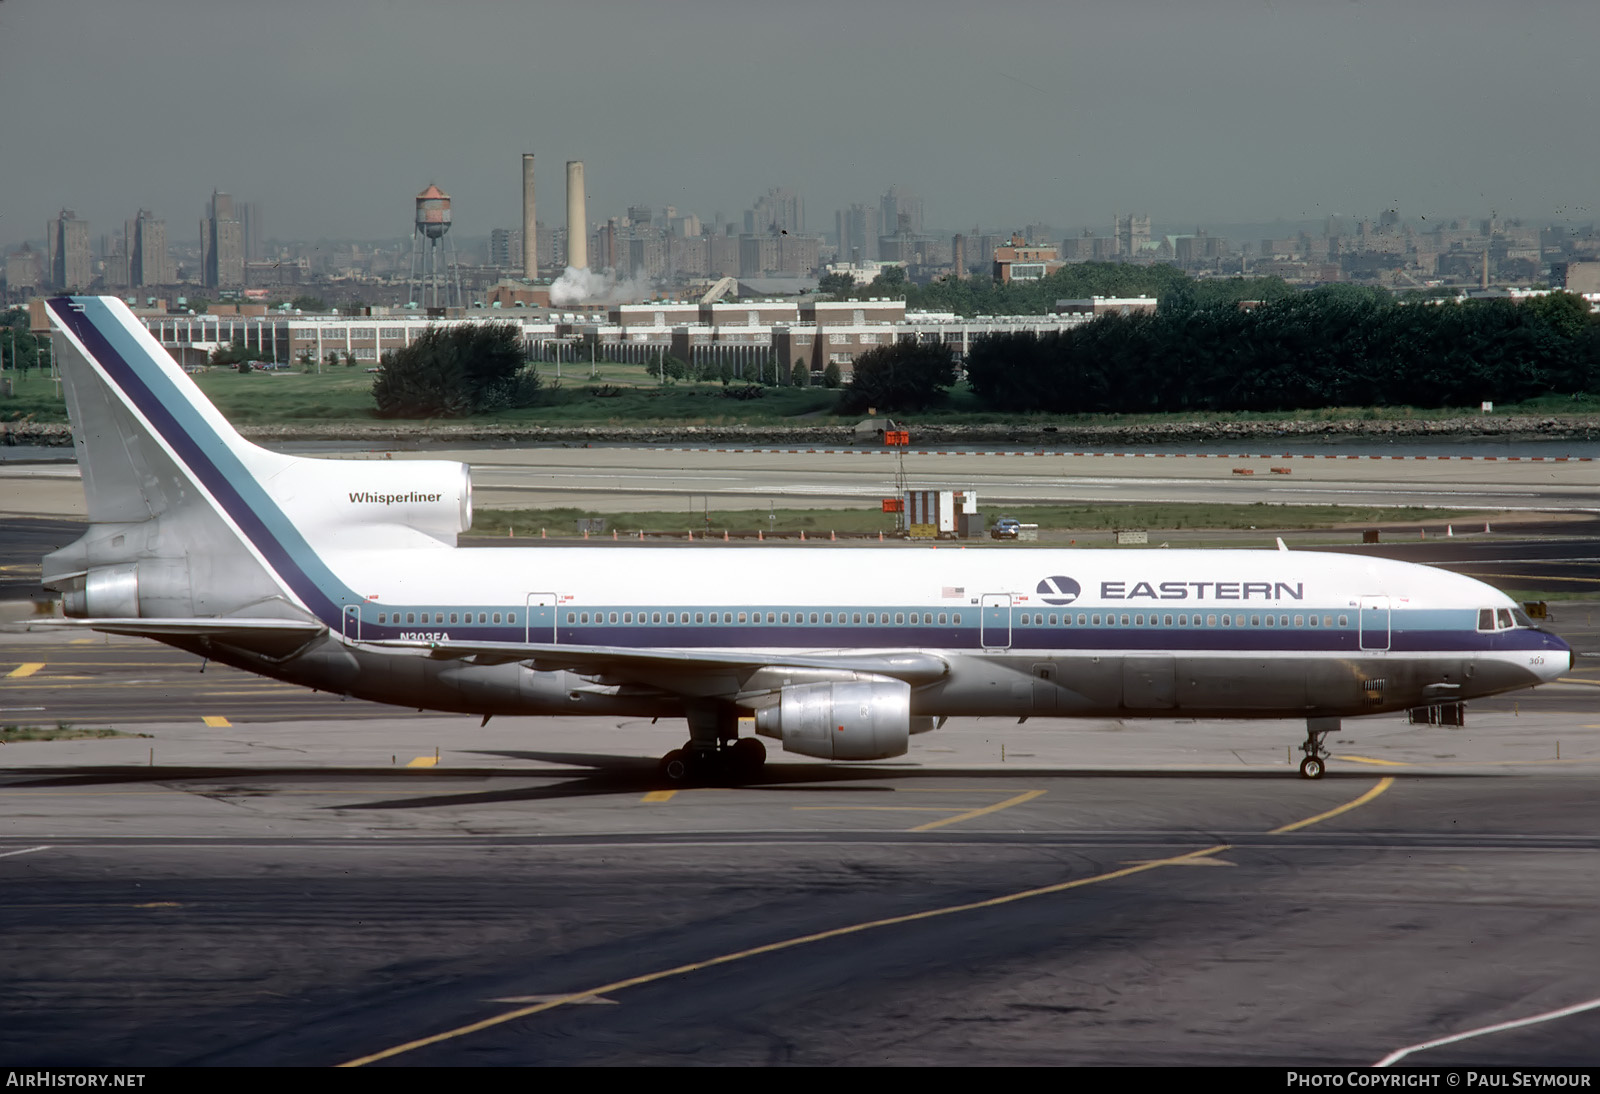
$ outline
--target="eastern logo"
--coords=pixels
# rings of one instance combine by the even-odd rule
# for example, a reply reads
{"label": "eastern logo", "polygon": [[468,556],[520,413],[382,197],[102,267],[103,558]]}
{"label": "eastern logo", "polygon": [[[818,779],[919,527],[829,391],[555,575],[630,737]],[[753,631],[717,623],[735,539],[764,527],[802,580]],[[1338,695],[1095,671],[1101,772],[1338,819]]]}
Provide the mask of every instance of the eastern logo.
{"label": "eastern logo", "polygon": [[1045,603],[1056,606],[1071,604],[1077,599],[1081,592],[1081,586],[1070,577],[1060,576],[1053,576],[1043,579],[1038,583],[1036,591]]}

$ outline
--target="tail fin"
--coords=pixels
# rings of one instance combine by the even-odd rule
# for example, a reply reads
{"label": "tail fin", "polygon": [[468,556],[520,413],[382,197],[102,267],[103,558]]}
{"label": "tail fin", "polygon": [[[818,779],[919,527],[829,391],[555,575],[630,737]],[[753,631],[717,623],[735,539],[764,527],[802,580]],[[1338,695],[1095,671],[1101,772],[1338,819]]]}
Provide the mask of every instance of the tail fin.
{"label": "tail fin", "polygon": [[470,479],[463,464],[413,461],[331,461],[287,456],[267,451],[242,438],[121,301],[111,297],[66,296],[47,301],[92,525],[85,537],[45,559],[45,583],[66,593],[70,615],[181,618],[278,613],[268,602],[301,618],[311,614],[330,627],[338,627],[347,607],[363,600],[328,562],[339,549],[453,546],[457,533],[471,524]]}

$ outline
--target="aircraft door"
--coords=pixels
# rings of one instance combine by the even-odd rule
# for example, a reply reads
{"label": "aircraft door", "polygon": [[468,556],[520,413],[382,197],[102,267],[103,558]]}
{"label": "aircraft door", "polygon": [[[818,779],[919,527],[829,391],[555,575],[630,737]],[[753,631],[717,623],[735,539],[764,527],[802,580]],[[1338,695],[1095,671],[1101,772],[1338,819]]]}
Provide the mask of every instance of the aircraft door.
{"label": "aircraft door", "polygon": [[345,638],[351,641],[360,641],[361,605],[357,604],[345,604],[343,611],[343,633]]}
{"label": "aircraft door", "polygon": [[1055,712],[1057,704],[1056,666],[1052,663],[1037,663],[1032,666],[1033,683],[1032,688],[1032,709],[1037,713]]}
{"label": "aircraft door", "polygon": [[1360,599],[1358,622],[1359,636],[1359,649],[1384,652],[1390,648],[1391,623],[1391,609],[1389,597],[1380,596],[1367,596]]}
{"label": "aircraft door", "polygon": [[981,599],[980,630],[980,645],[986,649],[1008,649],[1011,644],[1011,598],[1009,594],[984,594]]}
{"label": "aircraft door", "polygon": [[554,644],[557,640],[556,632],[557,614],[557,596],[553,593],[529,593],[526,599],[525,637],[527,642]]}

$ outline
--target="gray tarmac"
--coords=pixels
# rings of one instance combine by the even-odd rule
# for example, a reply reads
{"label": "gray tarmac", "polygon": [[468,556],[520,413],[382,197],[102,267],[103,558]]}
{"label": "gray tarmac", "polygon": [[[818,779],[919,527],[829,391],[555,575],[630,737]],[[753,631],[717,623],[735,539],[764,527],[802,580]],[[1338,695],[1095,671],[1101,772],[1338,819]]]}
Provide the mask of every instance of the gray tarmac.
{"label": "gray tarmac", "polygon": [[[773,752],[764,777],[742,788],[663,791],[654,758],[680,741],[681,727],[602,719],[475,719],[422,715],[290,690],[141,641],[13,632],[0,638],[0,721],[109,727],[138,736],[0,746],[0,929],[9,942],[0,1012],[0,1062],[13,1066],[211,1064],[595,1064],[1367,1064],[1408,1045],[1589,1000],[1600,971],[1600,794],[1600,667],[1584,663],[1565,682],[1472,707],[1466,728],[1415,727],[1392,715],[1347,723],[1324,781],[1301,781],[1289,761],[1298,723],[952,720],[898,761],[838,766]],[[1600,1015],[1588,1012],[1419,1054],[1413,1063],[1600,1063]],[[1594,642],[1593,626],[1558,604],[1575,643]]]}

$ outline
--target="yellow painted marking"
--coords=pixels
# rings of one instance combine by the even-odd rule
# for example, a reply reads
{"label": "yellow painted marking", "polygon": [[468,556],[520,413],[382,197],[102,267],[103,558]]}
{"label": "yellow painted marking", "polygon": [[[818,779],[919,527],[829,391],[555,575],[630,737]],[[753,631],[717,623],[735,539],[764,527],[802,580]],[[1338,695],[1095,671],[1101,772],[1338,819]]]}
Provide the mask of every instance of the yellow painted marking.
{"label": "yellow painted marking", "polygon": [[[796,937],[613,982],[590,989],[557,997],[347,1061],[339,1067],[358,1067],[494,1027],[559,1007],[626,989],[793,948],[876,929],[922,921],[987,908],[998,907],[1036,897],[1060,893],[1153,870],[1164,866],[1187,864],[1191,860],[1227,851],[1230,845],[1222,844],[1087,877],[1007,894],[993,898],[859,923]],[[1034,796],[1044,791],[1031,791]]]}
{"label": "yellow painted marking", "polygon": [[13,670],[6,674],[8,679],[17,679],[32,676],[40,670],[45,667],[45,663],[23,663]]}
{"label": "yellow painted marking", "polygon": [[81,638],[79,639],[73,639],[69,641],[68,645],[84,645],[96,643],[96,639],[86,638]]}
{"label": "yellow painted marking", "polygon": [[180,903],[169,901],[152,902],[132,905],[132,907],[140,909],[173,908],[181,907]]}
{"label": "yellow painted marking", "polygon": [[1284,834],[1301,829],[1357,808],[1372,800],[1389,789],[1394,784],[1394,777],[1390,776],[1382,779],[1373,787],[1357,798],[1343,805],[1305,819],[1272,830],[1267,834]]}
{"label": "yellow painted marking", "polygon": [[1560,677],[1557,682],[1587,686],[1600,687],[1600,681],[1588,680],[1571,677]]}
{"label": "yellow painted marking", "polygon": [[1034,799],[1044,794],[1044,790],[1029,790],[1018,794],[1001,802],[964,812],[954,816],[915,827],[909,831],[927,831],[997,812]]}
{"label": "yellow painted marking", "polygon": [[418,756],[408,762],[407,768],[430,768],[435,766],[438,762],[437,756]]}
{"label": "yellow painted marking", "polygon": [[677,790],[658,790],[649,792],[642,797],[641,801],[647,803],[663,802],[670,801],[676,794]]}
{"label": "yellow painted marking", "polygon": [[1334,757],[1340,760],[1367,764],[1371,765],[1397,767],[1412,766],[1408,762],[1397,761],[1353,755],[1339,755]]}
{"label": "yellow painted marking", "polygon": [[224,716],[204,716],[203,721],[206,726],[216,728],[223,728],[231,726],[231,722]]}

